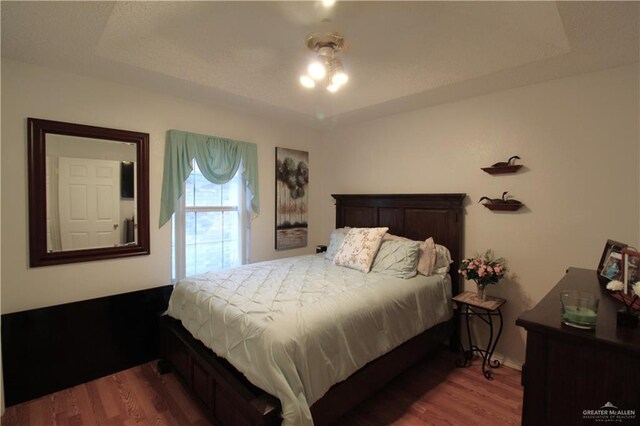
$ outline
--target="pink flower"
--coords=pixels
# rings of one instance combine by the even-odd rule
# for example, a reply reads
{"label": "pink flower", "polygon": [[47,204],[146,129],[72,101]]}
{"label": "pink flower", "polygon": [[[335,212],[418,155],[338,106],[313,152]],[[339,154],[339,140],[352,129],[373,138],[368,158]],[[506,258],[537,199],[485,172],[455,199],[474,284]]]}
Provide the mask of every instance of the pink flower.
{"label": "pink flower", "polygon": [[459,272],[466,280],[473,280],[485,284],[495,284],[502,278],[508,269],[503,263],[505,259],[499,258],[495,258],[492,252],[489,250],[482,255],[475,255],[477,256],[467,258],[461,261]]}

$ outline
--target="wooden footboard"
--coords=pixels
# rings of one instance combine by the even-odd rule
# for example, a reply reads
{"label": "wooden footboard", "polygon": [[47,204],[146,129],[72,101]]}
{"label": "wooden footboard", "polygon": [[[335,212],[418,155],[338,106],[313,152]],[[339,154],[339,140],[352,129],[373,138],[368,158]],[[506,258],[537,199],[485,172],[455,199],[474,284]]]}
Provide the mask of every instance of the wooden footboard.
{"label": "wooden footboard", "polygon": [[371,362],[353,374],[346,380],[335,385],[319,400],[311,406],[311,410],[315,425],[330,425],[399,375],[429,354],[443,348],[445,340],[451,335],[453,328],[453,319],[435,326],[410,340],[388,353]]}
{"label": "wooden footboard", "polygon": [[167,371],[169,366],[193,397],[200,404],[214,424],[231,425],[279,425],[281,421],[279,400],[254,386],[227,362],[219,357],[197,340],[183,327],[179,321],[166,315],[160,318],[160,349],[161,359],[158,364],[158,370],[162,373]]}
{"label": "wooden footboard", "polygon": [[[203,409],[214,424],[233,426],[256,425],[279,425],[281,421],[280,413],[281,409],[279,400],[253,385],[239,372],[225,360],[217,356],[189,333],[178,321],[166,315],[160,319],[161,359],[158,364],[158,370],[162,373],[171,369]],[[318,401],[310,407],[315,425],[329,425],[428,354],[440,348],[452,331],[453,321],[449,320],[434,327],[417,336],[383,356],[371,362],[344,381],[335,385]]]}

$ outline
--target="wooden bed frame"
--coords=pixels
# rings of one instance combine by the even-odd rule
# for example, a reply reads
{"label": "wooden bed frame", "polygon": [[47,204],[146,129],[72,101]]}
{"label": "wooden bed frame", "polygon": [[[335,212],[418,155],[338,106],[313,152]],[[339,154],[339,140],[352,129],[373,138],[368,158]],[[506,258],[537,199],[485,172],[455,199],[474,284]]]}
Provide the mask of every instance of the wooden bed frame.
{"label": "wooden bed frame", "polygon": [[[214,424],[231,425],[277,425],[281,423],[279,400],[251,384],[225,360],[217,356],[183,328],[180,322],[166,315],[161,318],[160,337],[160,359],[157,369],[162,373],[172,370],[207,413]],[[454,262],[451,266],[452,291],[454,295],[459,293],[459,277],[456,272],[462,255],[463,233],[463,202],[466,194],[336,195],[336,226],[368,227],[389,226],[389,233],[417,240],[423,240],[432,236],[436,242],[449,248]],[[333,386],[322,398],[312,405],[311,410],[315,425],[330,424],[339,418],[429,353],[437,349],[448,339],[456,345],[459,327],[455,315],[451,320],[437,325],[366,365],[344,381]]]}

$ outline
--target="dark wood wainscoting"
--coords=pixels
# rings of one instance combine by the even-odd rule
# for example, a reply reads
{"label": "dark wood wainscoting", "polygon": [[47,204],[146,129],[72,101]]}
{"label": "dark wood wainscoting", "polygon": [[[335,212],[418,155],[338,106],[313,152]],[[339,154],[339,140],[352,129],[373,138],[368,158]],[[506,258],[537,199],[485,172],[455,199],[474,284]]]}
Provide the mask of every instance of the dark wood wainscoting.
{"label": "dark wood wainscoting", "polygon": [[173,285],[155,288],[72,303],[2,315],[2,349],[5,401],[8,406],[35,398],[147,362],[158,357],[158,340],[157,336],[158,318],[166,309]]}

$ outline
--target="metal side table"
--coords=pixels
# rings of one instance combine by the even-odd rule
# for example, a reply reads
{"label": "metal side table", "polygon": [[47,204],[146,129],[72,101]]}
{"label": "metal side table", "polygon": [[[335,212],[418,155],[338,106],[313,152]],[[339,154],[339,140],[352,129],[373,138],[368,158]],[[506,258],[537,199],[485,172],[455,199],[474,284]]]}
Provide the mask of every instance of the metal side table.
{"label": "metal side table", "polygon": [[[503,319],[501,311],[501,307],[506,303],[505,299],[493,297],[488,297],[483,301],[476,296],[476,293],[467,291],[457,295],[452,299],[458,306],[458,314],[465,316],[467,330],[468,346],[467,350],[459,341],[462,354],[462,359],[456,361],[457,367],[466,367],[470,365],[474,354],[477,353],[483,358],[482,371],[486,379],[493,380],[492,369],[500,367],[500,362],[492,358],[503,328]],[[473,342],[469,325],[469,319],[472,315],[479,318],[489,327],[489,339],[485,348],[479,346]],[[494,316],[498,321],[498,332],[494,337]]]}

